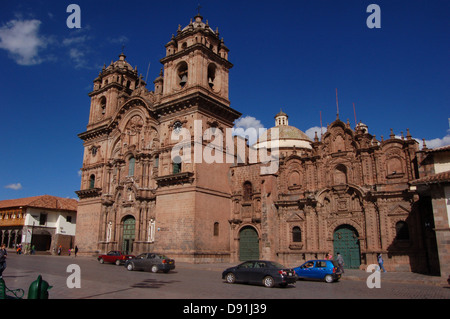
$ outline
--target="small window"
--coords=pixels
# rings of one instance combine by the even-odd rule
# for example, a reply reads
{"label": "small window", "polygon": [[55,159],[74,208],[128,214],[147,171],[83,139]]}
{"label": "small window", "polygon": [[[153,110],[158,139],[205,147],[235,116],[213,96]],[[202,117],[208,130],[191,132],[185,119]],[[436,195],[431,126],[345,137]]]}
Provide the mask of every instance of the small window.
{"label": "small window", "polygon": [[182,168],[181,158],[178,156],[176,156],[173,160],[173,174],[176,174],[181,172]]}
{"label": "small window", "polygon": [[216,222],[214,224],[214,236],[219,236],[219,224],[220,223]]}
{"label": "small window", "polygon": [[72,222],[72,216],[67,216],[66,219],[67,222],[70,223]]}
{"label": "small window", "polygon": [[135,159],[134,157],[130,157],[129,161],[129,165],[128,176],[134,176],[135,166]]}
{"label": "small window", "polygon": [[93,173],[90,177],[89,182],[89,189],[93,189],[95,186],[95,176]]}
{"label": "small window", "polygon": [[301,242],[301,231],[300,227],[296,226],[294,228],[293,226],[292,233],[292,241],[295,242]]}
{"label": "small window", "polygon": [[246,201],[250,201],[252,197],[252,192],[253,192],[252,188],[252,184],[248,181],[244,183],[243,188],[243,200]]}
{"label": "small window", "polygon": [[47,221],[47,214],[43,213],[41,213],[40,216],[39,221],[39,225],[41,226],[45,226]]}

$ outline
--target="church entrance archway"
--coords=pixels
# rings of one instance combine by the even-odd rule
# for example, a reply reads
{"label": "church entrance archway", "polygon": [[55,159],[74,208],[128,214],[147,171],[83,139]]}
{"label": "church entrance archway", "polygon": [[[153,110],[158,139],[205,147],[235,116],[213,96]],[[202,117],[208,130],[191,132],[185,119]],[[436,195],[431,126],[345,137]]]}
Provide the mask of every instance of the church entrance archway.
{"label": "church entrance archway", "polygon": [[257,232],[253,227],[249,226],[242,228],[239,234],[239,260],[243,261],[255,259],[259,259],[259,240]]}
{"label": "church entrance archway", "polygon": [[345,263],[344,268],[357,269],[361,265],[360,252],[360,247],[359,243],[358,234],[355,228],[349,225],[341,225],[335,229],[333,237],[334,240],[333,243],[334,252],[335,256],[339,253],[341,254]]}
{"label": "church entrance archway", "polygon": [[134,217],[132,216],[126,216],[123,221],[122,232],[122,251],[126,254],[130,254],[133,250],[133,245],[135,238],[135,226],[136,222]]}

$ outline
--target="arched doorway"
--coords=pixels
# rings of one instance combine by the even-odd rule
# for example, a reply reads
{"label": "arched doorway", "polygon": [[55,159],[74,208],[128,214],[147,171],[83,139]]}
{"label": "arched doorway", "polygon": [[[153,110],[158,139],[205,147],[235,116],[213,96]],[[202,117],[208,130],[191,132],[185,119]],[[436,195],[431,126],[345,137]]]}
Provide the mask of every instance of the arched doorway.
{"label": "arched doorway", "polygon": [[134,217],[132,216],[126,216],[123,221],[122,236],[122,249],[123,253],[128,254],[132,252],[133,250],[133,245],[135,238],[135,226],[136,222]]}
{"label": "arched doorway", "polygon": [[333,243],[334,252],[335,256],[339,253],[341,254],[344,260],[345,264],[344,268],[357,269],[361,265],[360,252],[360,247],[359,243],[358,234],[355,228],[349,225],[341,225],[335,229],[333,237],[334,240]]}
{"label": "arched doorway", "polygon": [[258,235],[256,231],[253,227],[249,226],[242,228],[239,234],[239,258],[241,261],[259,259],[259,240]]}

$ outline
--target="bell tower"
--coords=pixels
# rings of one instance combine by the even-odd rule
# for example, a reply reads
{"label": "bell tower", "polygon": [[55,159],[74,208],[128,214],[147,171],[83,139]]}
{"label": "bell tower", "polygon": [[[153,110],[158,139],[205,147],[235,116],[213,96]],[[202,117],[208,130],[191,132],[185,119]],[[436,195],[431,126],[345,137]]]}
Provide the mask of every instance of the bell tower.
{"label": "bell tower", "polygon": [[137,68],[133,68],[126,60],[126,57],[123,52],[119,56],[119,60],[113,62],[112,60],[108,67],[104,66],[98,76],[94,81],[93,91],[89,95],[91,99],[90,115],[89,117],[88,130],[107,123],[118,109],[123,99],[124,96],[129,97],[133,91],[135,89],[140,85],[145,86],[145,83],[141,83],[138,74]]}
{"label": "bell tower", "polygon": [[233,65],[228,60],[228,49],[225,45],[223,39],[219,39],[219,30],[213,31],[207,21],[203,23],[203,17],[198,13],[185,28],[178,27],[176,36],[173,35],[170,41],[166,45],[166,57],[160,60],[164,67],[164,85],[162,102],[195,92],[201,92],[213,98],[224,105],[230,106],[228,89],[229,83],[229,71]]}

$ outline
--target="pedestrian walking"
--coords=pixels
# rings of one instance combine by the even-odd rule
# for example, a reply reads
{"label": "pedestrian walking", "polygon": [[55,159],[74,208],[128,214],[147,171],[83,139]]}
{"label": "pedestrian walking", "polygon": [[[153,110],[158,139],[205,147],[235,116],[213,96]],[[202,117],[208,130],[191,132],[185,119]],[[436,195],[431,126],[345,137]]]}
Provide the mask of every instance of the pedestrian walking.
{"label": "pedestrian walking", "polygon": [[383,265],[384,261],[382,257],[382,256],[381,252],[379,255],[378,253],[377,261],[380,268],[381,270],[382,268],[383,272],[387,272],[386,271]]}
{"label": "pedestrian walking", "polygon": [[326,258],[328,260],[333,260],[333,256],[329,253],[327,253]]}
{"label": "pedestrian walking", "polygon": [[343,257],[341,256],[339,252],[337,254],[336,262],[337,261],[339,269],[341,273],[344,273],[344,263],[345,265]]}
{"label": "pedestrian walking", "polygon": [[75,256],[76,258],[78,252],[78,248],[76,245],[75,247]]}
{"label": "pedestrian walking", "polygon": [[2,244],[0,248],[0,278],[2,278],[3,271],[6,269],[6,259],[7,255],[6,246],[5,244]]}
{"label": "pedestrian walking", "polygon": [[59,255],[61,255],[62,248],[61,244],[58,248],[57,253]]}

